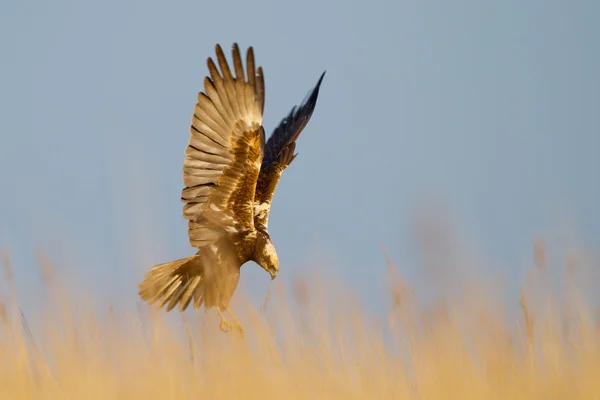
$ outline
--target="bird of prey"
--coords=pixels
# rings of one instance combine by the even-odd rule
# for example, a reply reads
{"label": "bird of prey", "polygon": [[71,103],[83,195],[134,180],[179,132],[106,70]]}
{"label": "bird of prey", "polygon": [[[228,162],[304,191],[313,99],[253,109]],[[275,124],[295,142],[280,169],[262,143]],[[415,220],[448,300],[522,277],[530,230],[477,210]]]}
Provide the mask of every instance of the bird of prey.
{"label": "bird of prey", "polygon": [[[325,71],[299,106],[294,106],[286,117],[282,119],[266,143],[263,119],[265,88],[262,67],[255,67],[253,47],[249,47],[246,54],[246,71],[244,69],[238,44],[232,45],[233,73],[230,68],[221,46],[216,44],[216,59],[218,66],[209,56],[207,63],[210,76],[204,77],[204,91],[198,94],[190,129],[190,137],[183,166],[183,179],[185,187],[182,191],[183,215],[188,222],[189,243],[198,250],[194,256],[157,265],[151,268],[139,286],[140,298],[150,304],[157,303],[168,311],[176,307],[182,312],[193,302],[194,307],[215,308],[221,319],[220,327],[225,333],[235,326],[243,335],[243,328],[230,309],[230,301],[238,284],[241,266],[252,260],[275,278],[279,270],[279,260],[267,229],[273,195],[282,173],[296,157],[296,141],[312,116]],[[224,317],[224,310],[230,315],[232,322]]]}

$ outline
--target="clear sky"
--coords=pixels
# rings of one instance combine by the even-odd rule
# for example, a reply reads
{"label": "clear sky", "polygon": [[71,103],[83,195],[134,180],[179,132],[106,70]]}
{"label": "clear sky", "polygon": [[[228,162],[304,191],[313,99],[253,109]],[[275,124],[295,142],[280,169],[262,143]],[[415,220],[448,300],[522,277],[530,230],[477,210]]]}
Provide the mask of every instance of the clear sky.
{"label": "clear sky", "polygon": [[[445,205],[483,254],[518,280],[528,260],[533,235],[567,225],[597,246],[599,234],[600,106],[600,3],[593,1],[315,1],[287,2],[271,0],[235,1],[56,1],[3,2],[0,8],[0,46],[2,61],[0,80],[0,183],[0,248],[11,251],[22,290],[35,291],[35,250],[41,249],[74,273],[93,279],[100,292],[136,297],[138,281],[151,265],[192,254],[179,199],[182,187],[181,168],[194,104],[216,42],[228,49],[235,40],[243,48],[254,46],[257,62],[265,69],[266,89],[265,125],[268,133],[316,82],[322,71],[327,70],[316,109],[297,146],[298,158],[284,174],[275,196],[269,228],[281,259],[281,280],[319,263],[336,274],[345,273],[347,282],[377,305],[386,270],[377,242],[382,241],[410,280],[419,276],[412,233],[415,213],[432,199]],[[250,264],[242,274],[242,285],[262,298],[271,284],[265,272]]]}

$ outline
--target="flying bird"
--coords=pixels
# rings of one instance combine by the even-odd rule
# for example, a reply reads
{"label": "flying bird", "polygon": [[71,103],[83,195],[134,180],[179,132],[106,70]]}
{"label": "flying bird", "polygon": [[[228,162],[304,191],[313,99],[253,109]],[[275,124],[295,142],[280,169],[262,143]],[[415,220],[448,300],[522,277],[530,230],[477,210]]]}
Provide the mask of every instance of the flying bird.
{"label": "flying bird", "polygon": [[[189,243],[198,250],[193,256],[157,265],[151,268],[139,286],[139,297],[149,304],[158,304],[170,311],[177,306],[182,312],[192,303],[195,309],[203,306],[207,309],[214,307],[221,318],[220,329],[227,333],[234,325],[243,335],[243,327],[230,309],[230,301],[239,282],[241,266],[251,260],[266,270],[274,280],[279,270],[279,260],[267,228],[273,196],[282,173],[296,158],[295,148],[297,139],[311,118],[325,72],[299,106],[294,106],[286,117],[281,120],[266,143],[263,122],[265,87],[262,67],[256,67],[253,48],[249,47],[246,54],[246,71],[243,65],[239,47],[235,42],[232,47],[233,72],[230,68],[221,46],[216,44],[216,65],[212,58],[207,59],[209,75],[204,78],[204,92],[199,92],[192,119],[189,140],[183,166],[183,181],[185,186],[181,194],[184,218],[188,221]],[[223,315],[228,312],[232,323]]]}

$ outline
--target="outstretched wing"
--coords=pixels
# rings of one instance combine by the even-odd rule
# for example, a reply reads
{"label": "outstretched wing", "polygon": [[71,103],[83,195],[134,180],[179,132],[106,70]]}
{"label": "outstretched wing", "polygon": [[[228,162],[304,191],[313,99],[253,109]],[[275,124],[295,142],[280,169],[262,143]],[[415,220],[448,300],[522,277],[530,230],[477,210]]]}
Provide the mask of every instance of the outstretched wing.
{"label": "outstretched wing", "polygon": [[315,108],[320,86],[326,72],[322,73],[316,85],[307,95],[299,107],[294,106],[290,112],[279,124],[269,139],[264,150],[264,156],[257,184],[254,205],[254,223],[256,227],[266,231],[268,224],[268,220],[272,199],[278,182],[282,173],[296,157],[295,151],[296,141],[310,119]]}
{"label": "outstretched wing", "polygon": [[210,77],[204,79],[204,92],[199,93],[193,116],[183,169],[183,178],[185,186],[180,199],[184,202],[183,215],[188,221],[188,234],[191,245],[198,248],[216,243],[226,235],[242,234],[254,231],[253,205],[256,185],[261,165],[265,138],[262,123],[264,104],[264,82],[261,66],[256,73],[252,46],[248,49],[246,57],[247,78],[244,70],[238,45],[234,44],[232,50],[235,77],[233,76],[221,47],[217,43],[216,54],[220,72],[211,57],[207,61]]}

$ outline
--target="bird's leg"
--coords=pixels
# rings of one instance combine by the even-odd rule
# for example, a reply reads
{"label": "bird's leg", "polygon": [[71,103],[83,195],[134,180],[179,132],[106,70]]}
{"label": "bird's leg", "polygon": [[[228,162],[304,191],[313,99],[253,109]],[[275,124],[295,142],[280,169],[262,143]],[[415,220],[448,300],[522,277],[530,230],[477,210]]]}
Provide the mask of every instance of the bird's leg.
{"label": "bird's leg", "polygon": [[240,333],[243,338],[244,335],[244,329],[242,325],[238,320],[229,307],[228,306],[224,308],[230,316],[233,321],[234,324]]}
{"label": "bird's leg", "polygon": [[218,313],[221,318],[220,329],[224,332],[229,332],[229,331],[231,327],[231,323],[228,321],[227,320],[223,314],[222,310],[220,306],[216,306],[217,313]]}

